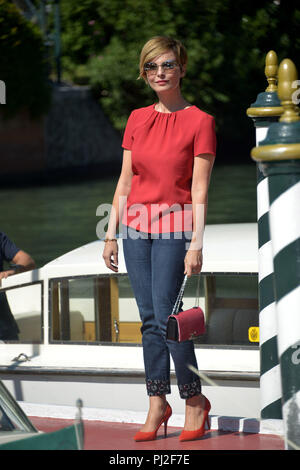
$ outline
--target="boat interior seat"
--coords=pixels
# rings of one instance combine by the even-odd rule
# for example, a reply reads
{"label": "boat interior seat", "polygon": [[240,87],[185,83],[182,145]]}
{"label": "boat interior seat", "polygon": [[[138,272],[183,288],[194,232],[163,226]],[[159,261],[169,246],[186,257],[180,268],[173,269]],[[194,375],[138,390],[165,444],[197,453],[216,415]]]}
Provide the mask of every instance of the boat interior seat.
{"label": "boat interior seat", "polygon": [[[15,316],[16,321],[19,329],[19,341],[34,341],[38,342],[41,341],[41,316],[39,312],[31,312],[21,315],[19,314]],[[70,341],[77,341],[84,340],[84,318],[83,314],[79,311],[70,311]]]}
{"label": "boat interior seat", "polygon": [[83,340],[84,338],[84,318],[83,314],[79,311],[76,311],[70,310],[70,340],[72,341],[76,341]]}
{"label": "boat interior seat", "polygon": [[205,343],[210,344],[219,344],[231,345],[242,344],[240,345],[249,344],[248,333],[248,329],[254,326],[258,326],[258,313],[256,309],[219,308],[214,308],[211,313],[208,321],[206,327]]}
{"label": "boat interior seat", "polygon": [[17,323],[19,330],[19,341],[34,341],[38,342],[41,341],[41,316],[40,312],[27,312],[29,313],[15,315],[15,319]]}

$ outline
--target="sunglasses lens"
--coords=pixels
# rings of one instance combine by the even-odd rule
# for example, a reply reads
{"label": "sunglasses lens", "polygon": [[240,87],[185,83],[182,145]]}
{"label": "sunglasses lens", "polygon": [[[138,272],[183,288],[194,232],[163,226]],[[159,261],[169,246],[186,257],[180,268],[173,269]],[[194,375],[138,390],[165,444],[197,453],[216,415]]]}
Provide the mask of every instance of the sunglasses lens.
{"label": "sunglasses lens", "polygon": [[153,63],[147,63],[149,64],[145,64],[144,69],[146,71],[156,71],[157,69],[157,65]]}
{"label": "sunglasses lens", "polygon": [[[149,62],[151,63],[146,63],[144,66],[144,71],[150,73],[156,73],[158,69],[158,65],[155,63],[153,63]],[[176,67],[177,63],[172,61],[170,62],[165,62],[161,64],[163,71],[168,70],[172,70]]]}

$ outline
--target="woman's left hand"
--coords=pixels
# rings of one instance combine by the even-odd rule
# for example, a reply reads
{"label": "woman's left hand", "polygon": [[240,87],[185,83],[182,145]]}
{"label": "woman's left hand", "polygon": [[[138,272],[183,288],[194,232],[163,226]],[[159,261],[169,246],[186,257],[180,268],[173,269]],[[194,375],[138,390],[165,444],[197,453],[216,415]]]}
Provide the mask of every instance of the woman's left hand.
{"label": "woman's left hand", "polygon": [[202,249],[200,250],[188,250],[187,252],[184,260],[185,268],[184,275],[186,273],[187,277],[191,277],[193,273],[194,274],[198,274],[201,272],[203,259],[202,256]]}

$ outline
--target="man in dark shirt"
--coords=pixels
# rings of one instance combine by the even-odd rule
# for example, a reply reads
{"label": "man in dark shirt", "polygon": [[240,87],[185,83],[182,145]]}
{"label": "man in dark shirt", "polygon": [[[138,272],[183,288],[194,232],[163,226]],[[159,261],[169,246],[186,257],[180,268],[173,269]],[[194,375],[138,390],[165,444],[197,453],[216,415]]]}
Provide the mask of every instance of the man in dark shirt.
{"label": "man in dark shirt", "polygon": [[[0,286],[1,284],[1,279],[6,278],[9,276],[19,273],[34,269],[35,265],[34,260],[27,253],[20,249],[8,238],[6,234],[0,231]],[[0,292],[0,340],[18,340],[18,332],[19,332],[17,324],[10,310],[5,293],[6,292]],[[14,264],[7,270],[3,271],[3,262],[4,261],[11,262]]]}

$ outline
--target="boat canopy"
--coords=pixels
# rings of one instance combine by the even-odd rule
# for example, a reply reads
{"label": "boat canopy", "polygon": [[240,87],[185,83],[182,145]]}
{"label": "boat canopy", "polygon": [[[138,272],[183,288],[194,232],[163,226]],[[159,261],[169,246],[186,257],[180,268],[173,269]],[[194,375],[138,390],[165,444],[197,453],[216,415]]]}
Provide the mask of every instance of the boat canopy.
{"label": "boat canopy", "polygon": [[[203,261],[202,274],[216,274],[220,273],[245,274],[258,274],[258,244],[257,223],[242,223],[240,224],[223,224],[207,225],[205,229],[203,247]],[[7,287],[28,282],[40,281],[44,279],[63,277],[67,276],[90,275],[108,275],[115,274],[105,265],[102,255],[104,244],[104,240],[96,240],[73,250],[53,260],[42,267],[29,272],[22,273],[7,278],[2,281],[2,287]],[[118,274],[127,274],[123,253],[122,244],[122,238],[120,237],[118,242],[119,248],[119,265]]]}
{"label": "boat canopy", "polygon": [[[258,273],[258,248],[257,223],[243,223],[241,224],[225,224],[207,225],[205,229],[204,239],[203,260],[203,267],[202,272],[213,273],[221,273],[225,272],[238,273]],[[81,266],[87,266],[94,267],[96,272],[103,274],[111,274],[112,272],[105,265],[102,255],[104,244],[104,240],[98,240],[71,251],[61,256],[44,266],[44,271],[50,271],[64,267]],[[123,255],[122,244],[122,238],[119,238],[119,273],[127,273]]]}

